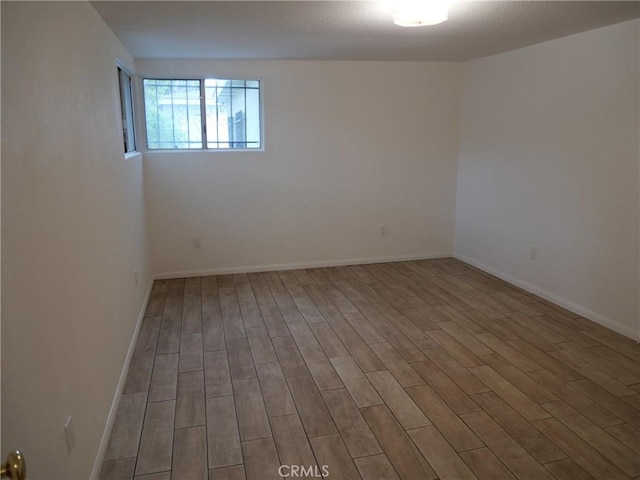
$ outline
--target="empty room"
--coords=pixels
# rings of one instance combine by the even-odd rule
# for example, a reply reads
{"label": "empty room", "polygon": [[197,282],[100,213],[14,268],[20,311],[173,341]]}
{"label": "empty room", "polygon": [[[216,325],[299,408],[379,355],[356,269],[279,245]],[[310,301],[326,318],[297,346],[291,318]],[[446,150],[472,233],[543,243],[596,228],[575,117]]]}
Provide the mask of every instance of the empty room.
{"label": "empty room", "polygon": [[310,478],[358,480],[640,479],[640,1],[452,1],[430,0],[311,1],[1,1],[1,31],[1,478],[123,480],[256,480]]}

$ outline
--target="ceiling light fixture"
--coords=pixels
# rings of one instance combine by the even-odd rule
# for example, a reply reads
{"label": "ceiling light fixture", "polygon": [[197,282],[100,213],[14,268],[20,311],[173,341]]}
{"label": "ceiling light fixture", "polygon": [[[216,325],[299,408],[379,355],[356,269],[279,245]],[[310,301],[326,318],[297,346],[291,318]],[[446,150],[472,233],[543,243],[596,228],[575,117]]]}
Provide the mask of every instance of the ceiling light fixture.
{"label": "ceiling light fixture", "polygon": [[448,15],[449,7],[451,2],[444,0],[397,0],[392,3],[391,9],[393,14],[393,20],[396,25],[407,27],[412,27],[432,25],[438,24],[448,20]]}

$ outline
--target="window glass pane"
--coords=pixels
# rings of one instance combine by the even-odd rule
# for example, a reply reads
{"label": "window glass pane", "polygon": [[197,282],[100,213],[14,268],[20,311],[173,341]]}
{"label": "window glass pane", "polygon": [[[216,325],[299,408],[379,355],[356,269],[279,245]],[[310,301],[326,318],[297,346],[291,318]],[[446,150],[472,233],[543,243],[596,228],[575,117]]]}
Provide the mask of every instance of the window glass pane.
{"label": "window glass pane", "polygon": [[[231,149],[260,148],[260,112],[259,81],[212,79],[205,79],[205,102],[207,129],[207,148],[216,149]],[[249,88],[245,86],[251,82],[259,88]]]}
{"label": "window glass pane", "polygon": [[124,152],[127,153],[132,152],[136,150],[133,114],[132,94],[131,77],[125,71],[118,67],[118,69],[121,111],[124,143]]}
{"label": "window glass pane", "polygon": [[260,140],[261,136],[260,129],[260,91],[257,89],[247,89],[246,94],[246,141],[247,143],[246,148],[260,148]]}
{"label": "window glass pane", "polygon": [[227,80],[211,79],[205,80],[205,105],[207,128],[207,148],[229,148],[229,137],[227,111],[228,109],[228,93]]}
{"label": "window glass pane", "polygon": [[143,83],[144,88],[148,149],[202,149],[202,124],[200,104],[200,80],[167,80],[145,79]]}
{"label": "window glass pane", "polygon": [[229,126],[230,130],[229,135],[232,148],[244,148],[246,143],[245,134],[246,129],[245,112],[246,108],[245,103],[245,88],[230,88],[230,97]]}

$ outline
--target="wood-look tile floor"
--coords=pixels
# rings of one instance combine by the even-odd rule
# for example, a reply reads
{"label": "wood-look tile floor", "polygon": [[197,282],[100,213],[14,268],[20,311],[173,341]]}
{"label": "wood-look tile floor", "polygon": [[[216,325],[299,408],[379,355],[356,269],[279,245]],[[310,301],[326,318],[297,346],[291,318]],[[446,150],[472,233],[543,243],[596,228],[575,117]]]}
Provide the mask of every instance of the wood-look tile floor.
{"label": "wood-look tile floor", "polygon": [[166,280],[154,284],[102,468],[101,479],[280,479],[279,471],[288,478],[328,474],[330,479],[585,479],[627,479],[640,477],[640,347],[633,341],[451,258],[436,260]]}

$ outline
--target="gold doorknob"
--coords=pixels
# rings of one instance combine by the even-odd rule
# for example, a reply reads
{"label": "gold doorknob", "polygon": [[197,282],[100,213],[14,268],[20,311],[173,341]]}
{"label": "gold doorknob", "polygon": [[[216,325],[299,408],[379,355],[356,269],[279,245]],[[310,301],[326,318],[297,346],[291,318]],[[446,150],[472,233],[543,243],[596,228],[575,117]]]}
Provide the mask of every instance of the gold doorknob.
{"label": "gold doorknob", "polygon": [[5,464],[0,467],[0,478],[8,478],[12,480],[22,480],[26,479],[26,463],[24,457],[21,452],[16,450],[16,451],[9,453]]}

